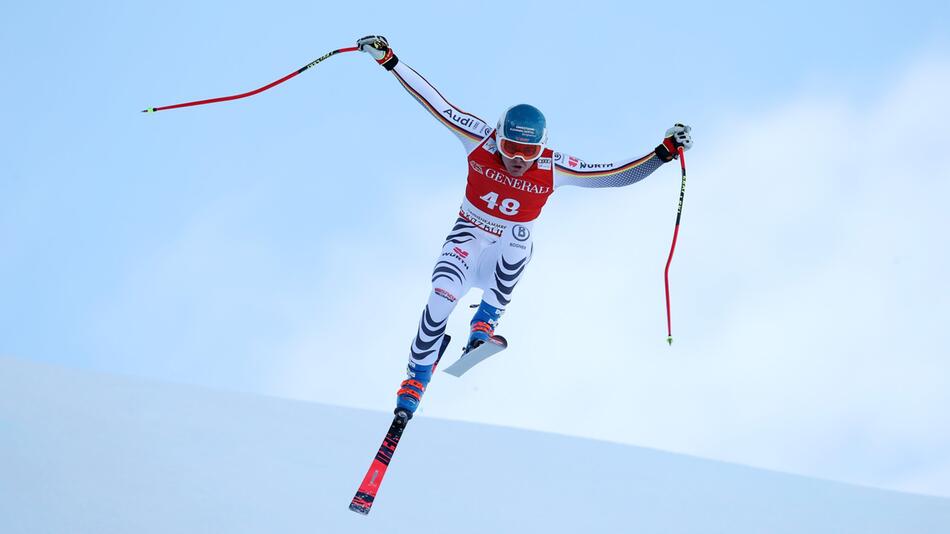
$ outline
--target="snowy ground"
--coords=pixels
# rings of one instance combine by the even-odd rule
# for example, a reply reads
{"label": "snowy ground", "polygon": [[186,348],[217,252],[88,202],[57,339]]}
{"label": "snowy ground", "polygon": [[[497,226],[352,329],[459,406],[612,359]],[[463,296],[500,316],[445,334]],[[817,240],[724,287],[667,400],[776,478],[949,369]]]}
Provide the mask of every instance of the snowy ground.
{"label": "snowy ground", "polygon": [[278,533],[412,532],[464,533],[469,532],[813,533],[950,533],[950,500],[852,486],[615,444],[505,428],[418,418],[409,425],[371,514],[363,518],[346,508],[388,425],[391,415],[90,373],[0,357],[0,533],[146,533],[269,532]]}

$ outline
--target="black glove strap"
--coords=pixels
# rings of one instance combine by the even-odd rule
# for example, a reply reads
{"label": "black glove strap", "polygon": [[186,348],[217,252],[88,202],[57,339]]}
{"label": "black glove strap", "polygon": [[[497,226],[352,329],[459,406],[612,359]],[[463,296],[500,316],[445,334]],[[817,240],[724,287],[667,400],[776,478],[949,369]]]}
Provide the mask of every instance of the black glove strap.
{"label": "black glove strap", "polygon": [[395,67],[398,62],[397,56],[389,49],[383,59],[377,62],[384,67],[387,71],[391,71]]}
{"label": "black glove strap", "polygon": [[665,162],[669,162],[673,160],[673,155],[665,145],[662,143],[656,147],[655,152],[657,156],[661,161]]}

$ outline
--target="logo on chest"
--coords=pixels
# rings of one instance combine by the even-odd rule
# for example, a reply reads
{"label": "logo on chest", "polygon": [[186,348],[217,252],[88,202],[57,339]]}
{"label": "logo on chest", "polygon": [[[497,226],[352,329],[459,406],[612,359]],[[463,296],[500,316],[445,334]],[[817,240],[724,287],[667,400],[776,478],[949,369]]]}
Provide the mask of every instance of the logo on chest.
{"label": "logo on chest", "polygon": [[491,180],[508,186],[520,191],[536,194],[549,194],[551,191],[551,187],[546,185],[542,185],[530,180],[523,178],[514,178],[492,167],[487,167],[473,160],[470,160],[470,167],[479,174]]}

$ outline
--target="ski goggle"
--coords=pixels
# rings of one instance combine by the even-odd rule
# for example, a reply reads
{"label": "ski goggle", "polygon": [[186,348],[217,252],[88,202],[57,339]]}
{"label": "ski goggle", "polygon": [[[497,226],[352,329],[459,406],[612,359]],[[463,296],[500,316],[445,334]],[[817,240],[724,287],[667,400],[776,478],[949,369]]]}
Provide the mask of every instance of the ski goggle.
{"label": "ski goggle", "polygon": [[543,144],[525,143],[518,142],[499,136],[499,141],[498,146],[501,153],[510,159],[520,157],[526,161],[532,161],[540,157],[543,149]]}

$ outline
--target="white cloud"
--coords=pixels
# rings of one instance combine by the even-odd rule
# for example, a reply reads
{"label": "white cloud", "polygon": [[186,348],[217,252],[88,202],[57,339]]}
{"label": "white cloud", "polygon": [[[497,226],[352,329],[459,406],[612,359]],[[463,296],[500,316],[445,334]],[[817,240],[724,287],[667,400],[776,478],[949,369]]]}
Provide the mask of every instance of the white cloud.
{"label": "white cloud", "polygon": [[[950,495],[946,466],[950,460],[950,361],[947,357],[948,254],[946,198],[950,195],[950,156],[943,146],[950,128],[950,107],[944,97],[950,82],[950,60],[939,58],[919,62],[895,79],[876,100],[854,105],[845,94],[810,94],[761,114],[733,116],[728,124],[695,125],[696,148],[687,155],[691,173],[677,254],[672,269],[674,346],[666,347],[662,274],[671,237],[679,169],[669,165],[645,182],[623,190],[564,189],[556,194],[536,230],[537,253],[498,332],[508,335],[512,348],[460,380],[444,375],[434,381],[422,409],[427,415],[486,422],[607,439],[853,482]],[[338,245],[340,290],[332,292],[333,314],[322,314],[286,348],[293,357],[274,377],[274,392],[326,402],[373,408],[390,407],[428,289],[427,275],[461,194],[461,187],[436,190],[427,204],[447,209],[421,211],[409,194],[394,206],[394,235],[343,237]],[[449,331],[462,338],[470,315],[461,305]],[[356,239],[374,252],[362,252],[346,239]],[[465,303],[478,301],[474,290]]]}

